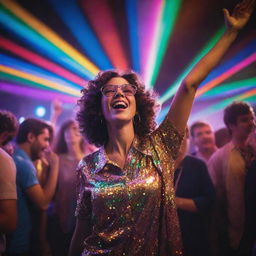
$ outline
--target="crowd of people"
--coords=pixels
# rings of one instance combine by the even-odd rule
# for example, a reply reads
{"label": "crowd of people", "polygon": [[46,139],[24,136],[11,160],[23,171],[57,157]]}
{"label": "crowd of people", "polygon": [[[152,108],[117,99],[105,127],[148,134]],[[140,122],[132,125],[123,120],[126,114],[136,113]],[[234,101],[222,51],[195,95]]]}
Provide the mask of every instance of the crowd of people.
{"label": "crowd of people", "polygon": [[[82,91],[82,96],[78,102],[79,109],[76,116],[76,120],[68,119],[57,129],[56,121],[60,112],[60,105],[56,104],[52,123],[29,117],[19,125],[12,112],[0,110],[0,255],[15,256],[64,256],[121,255],[140,256],[144,255],[173,256],[179,255],[192,256],[255,256],[256,230],[256,151],[255,114],[252,107],[246,102],[238,101],[232,103],[223,110],[225,128],[215,133],[209,123],[200,120],[188,127],[187,123],[198,86],[218,63],[247,22],[253,10],[255,0],[243,0],[231,14],[224,8],[224,14],[227,27],[226,31],[213,48],[203,57],[182,82],[173,100],[166,118],[157,128],[155,116],[158,105],[155,93],[150,90],[146,90],[138,75],[131,71],[108,70],[100,72]],[[188,155],[189,137],[195,149]],[[13,150],[10,142],[15,136],[15,145]]]}
{"label": "crowd of people", "polygon": [[[6,255],[27,255],[60,256],[68,255],[69,248],[75,227],[75,217],[77,186],[77,166],[84,157],[96,159],[102,157],[99,168],[107,169],[108,175],[119,176],[118,164],[108,159],[95,147],[84,140],[79,131],[78,123],[74,120],[67,120],[62,124],[53,140],[51,138],[53,130],[48,123],[37,119],[27,119],[19,125],[14,115],[10,112],[0,110],[0,190],[1,194],[0,199],[1,249],[3,253],[6,244]],[[224,109],[224,120],[226,127],[230,132],[231,139],[221,147],[216,146],[214,133],[210,124],[204,121],[198,121],[186,128],[185,135],[175,161],[172,181],[183,247],[186,255],[221,255],[245,255],[252,256],[256,235],[256,207],[254,203],[256,199],[256,148],[255,115],[250,105],[244,102],[234,102]],[[104,199],[107,205],[103,203],[101,198],[97,205],[93,206],[96,212],[108,218],[114,213],[106,212],[114,207],[106,197],[110,192],[108,188],[104,187]],[[125,200],[118,192],[117,215],[128,214],[127,207],[122,205]],[[157,209],[156,202],[151,196],[144,202],[145,218],[148,210]],[[16,135],[16,144],[14,152],[7,150],[5,146]],[[136,194],[130,199],[142,209],[142,199]],[[92,205],[88,198],[83,207],[92,209]],[[195,151],[188,152],[190,137]],[[88,224],[80,227],[91,233],[91,228]],[[106,182],[105,172],[98,181]],[[144,195],[145,191],[140,183],[139,188]],[[152,173],[148,176],[148,180],[153,178]],[[117,189],[111,188],[111,194]],[[50,143],[54,151],[50,150]],[[101,186],[97,184],[98,191]],[[92,214],[87,212],[89,218]],[[86,235],[81,237],[83,241]],[[150,186],[155,185],[150,182]],[[233,253],[237,250],[238,254]]]}

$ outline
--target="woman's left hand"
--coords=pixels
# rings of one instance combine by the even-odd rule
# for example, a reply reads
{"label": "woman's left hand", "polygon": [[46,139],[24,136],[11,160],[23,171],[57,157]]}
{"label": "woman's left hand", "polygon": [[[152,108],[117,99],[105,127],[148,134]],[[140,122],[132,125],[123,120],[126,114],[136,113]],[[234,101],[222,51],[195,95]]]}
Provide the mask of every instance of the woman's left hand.
{"label": "woman's left hand", "polygon": [[255,0],[243,0],[243,1],[236,5],[231,15],[227,9],[223,9],[224,14],[225,18],[225,22],[228,29],[237,30],[237,31],[242,29],[245,26],[249,19],[254,9],[255,5]]}

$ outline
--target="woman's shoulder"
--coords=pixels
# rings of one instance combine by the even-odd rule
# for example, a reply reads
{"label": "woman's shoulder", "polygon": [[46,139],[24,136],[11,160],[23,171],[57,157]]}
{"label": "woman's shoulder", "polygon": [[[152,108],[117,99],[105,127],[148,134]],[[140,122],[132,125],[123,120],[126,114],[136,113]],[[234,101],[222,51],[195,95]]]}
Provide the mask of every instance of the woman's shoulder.
{"label": "woman's shoulder", "polygon": [[104,150],[103,148],[99,148],[99,149],[90,154],[87,155],[81,160],[80,161],[77,168],[78,171],[94,172],[98,169],[102,167],[105,158],[103,150]]}
{"label": "woman's shoulder", "polygon": [[103,156],[104,158],[105,153],[104,155],[104,148],[103,146],[101,147],[95,151],[85,156],[84,157],[82,160],[85,164],[89,164],[93,162],[95,163],[99,161]]}

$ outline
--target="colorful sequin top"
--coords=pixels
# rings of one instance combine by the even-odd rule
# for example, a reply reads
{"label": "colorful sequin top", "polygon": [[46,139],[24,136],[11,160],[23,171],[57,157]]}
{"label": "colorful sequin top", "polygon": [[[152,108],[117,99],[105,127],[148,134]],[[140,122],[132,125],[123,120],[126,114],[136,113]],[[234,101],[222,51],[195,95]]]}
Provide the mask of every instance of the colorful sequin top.
{"label": "colorful sequin top", "polygon": [[89,236],[85,238],[83,256],[96,255],[113,255],[117,256],[126,255],[139,256],[160,255],[158,256],[182,255],[182,246],[181,237],[174,197],[173,179],[174,175],[174,160],[178,153],[182,137],[167,118],[153,133],[142,139],[135,138],[127,158],[124,168],[122,169],[115,163],[109,160],[105,152],[104,147],[81,160],[78,169],[79,192],[76,213],[77,218],[84,219],[89,219],[88,224],[91,228],[91,232]]}

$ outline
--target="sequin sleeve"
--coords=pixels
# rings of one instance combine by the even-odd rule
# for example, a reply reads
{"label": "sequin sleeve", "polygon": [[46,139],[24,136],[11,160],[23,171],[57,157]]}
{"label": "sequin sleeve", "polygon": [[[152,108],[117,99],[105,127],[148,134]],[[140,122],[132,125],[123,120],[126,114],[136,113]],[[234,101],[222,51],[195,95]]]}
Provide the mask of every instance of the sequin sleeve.
{"label": "sequin sleeve", "polygon": [[86,174],[85,176],[86,165],[84,161],[85,160],[81,160],[77,168],[77,204],[75,214],[76,217],[80,219],[88,219],[89,216],[90,218],[91,212],[91,195],[86,185],[87,183]]}
{"label": "sequin sleeve", "polygon": [[[162,175],[162,185],[163,207],[164,220],[163,223],[163,234],[162,234],[165,239],[165,243],[162,243],[160,247],[160,255],[183,255],[182,251],[183,251],[182,241],[179,223],[175,201],[175,192],[173,184],[174,172],[174,161],[177,157],[179,150],[183,137],[170,121],[167,116],[160,126],[152,133],[150,137],[151,145],[153,148],[152,153],[154,165],[158,168]],[[166,245],[170,249],[171,253],[167,254],[165,252]]]}
{"label": "sequin sleeve", "polygon": [[175,160],[177,157],[179,150],[184,134],[181,134],[175,127],[171,122],[167,116],[165,119],[160,125],[151,135],[151,141],[153,142],[155,149],[158,153],[160,156],[163,152],[163,150],[171,157]]}

